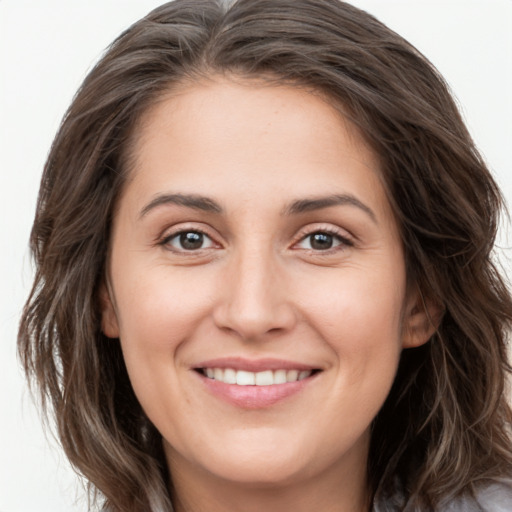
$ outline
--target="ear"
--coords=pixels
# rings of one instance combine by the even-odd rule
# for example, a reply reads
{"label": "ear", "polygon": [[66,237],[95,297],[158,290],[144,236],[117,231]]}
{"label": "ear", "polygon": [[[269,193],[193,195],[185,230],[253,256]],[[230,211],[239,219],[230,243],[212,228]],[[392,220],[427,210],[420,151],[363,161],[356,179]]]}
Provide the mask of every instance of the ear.
{"label": "ear", "polygon": [[103,282],[100,287],[99,293],[99,297],[101,309],[101,328],[103,333],[110,338],[119,338],[119,325],[110,288],[108,287],[107,283]]}
{"label": "ear", "polygon": [[403,324],[402,345],[403,348],[411,348],[418,347],[428,342],[439,327],[444,311],[441,305],[429,299],[425,299],[419,290],[414,290],[410,295],[405,311]]}

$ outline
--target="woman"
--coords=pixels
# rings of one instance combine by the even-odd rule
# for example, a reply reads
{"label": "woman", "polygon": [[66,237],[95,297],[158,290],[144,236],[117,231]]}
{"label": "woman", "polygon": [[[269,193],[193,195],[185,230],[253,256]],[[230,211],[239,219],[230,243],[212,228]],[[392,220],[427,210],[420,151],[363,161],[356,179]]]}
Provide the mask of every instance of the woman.
{"label": "woman", "polygon": [[37,379],[44,405],[52,407],[67,457],[106,499],[105,510],[312,510],[507,510],[512,502],[508,483],[512,458],[509,434],[512,415],[503,395],[507,366],[505,339],[512,317],[511,297],[490,258],[501,204],[501,195],[474,146],[441,77],[413,47],[369,15],[337,0],[240,0],[230,5],[209,1],[179,0],[162,6],[121,35],[83,83],[57,135],[45,169],[32,237],[38,272],[20,327],[19,348],[27,373]]}

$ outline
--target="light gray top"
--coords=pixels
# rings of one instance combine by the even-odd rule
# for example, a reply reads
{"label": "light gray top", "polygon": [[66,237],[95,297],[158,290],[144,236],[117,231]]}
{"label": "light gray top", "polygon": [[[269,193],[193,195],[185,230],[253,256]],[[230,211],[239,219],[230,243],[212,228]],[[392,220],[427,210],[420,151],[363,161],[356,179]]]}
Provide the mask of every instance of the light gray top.
{"label": "light gray top", "polygon": [[[468,496],[463,496],[449,501],[442,504],[434,511],[427,512],[512,512],[512,481],[505,481],[501,483],[496,483],[477,489],[476,497]],[[403,503],[403,499],[399,499],[382,502],[378,502],[374,504],[373,512],[395,512],[402,511]],[[407,506],[403,509],[403,512],[422,512],[413,507]]]}

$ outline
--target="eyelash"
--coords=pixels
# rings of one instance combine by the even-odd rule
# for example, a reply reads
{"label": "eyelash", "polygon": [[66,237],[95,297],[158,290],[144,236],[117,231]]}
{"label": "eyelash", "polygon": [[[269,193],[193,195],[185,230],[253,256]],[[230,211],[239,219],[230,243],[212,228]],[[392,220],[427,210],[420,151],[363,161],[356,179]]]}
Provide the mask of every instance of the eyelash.
{"label": "eyelash", "polygon": [[[158,243],[158,245],[165,247],[172,251],[180,253],[196,254],[201,251],[213,248],[217,245],[213,238],[203,230],[194,228],[182,229],[164,236]],[[327,255],[354,245],[353,241],[345,235],[342,235],[340,231],[330,228],[316,228],[318,229],[304,231],[298,235],[297,240],[292,246],[296,251],[298,245],[316,235],[326,235],[332,238],[339,243],[325,249],[303,248],[306,251],[317,254],[323,254]],[[205,239],[209,241],[209,247],[191,248],[187,249],[183,247],[172,247],[171,242],[176,239],[180,243],[184,242],[180,237],[190,234],[200,235],[202,243]]]}

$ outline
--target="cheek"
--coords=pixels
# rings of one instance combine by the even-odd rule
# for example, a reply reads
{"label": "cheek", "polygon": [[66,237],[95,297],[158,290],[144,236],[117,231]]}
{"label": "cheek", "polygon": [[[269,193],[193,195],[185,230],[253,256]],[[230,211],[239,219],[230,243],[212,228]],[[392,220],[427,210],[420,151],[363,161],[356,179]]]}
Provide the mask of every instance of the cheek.
{"label": "cheek", "polygon": [[386,339],[393,338],[395,342],[400,336],[403,304],[405,293],[405,281],[401,279],[395,280],[390,273],[381,274],[363,269],[345,269],[345,271],[334,272],[324,279],[312,279],[304,283],[304,290],[295,292],[302,297],[300,304],[301,309],[320,330],[328,332],[327,338],[337,337],[336,333],[345,333],[344,342],[354,348],[361,345],[361,337],[365,338],[363,345],[371,345],[376,341],[376,337],[368,337],[372,332],[381,334],[380,338]]}
{"label": "cheek", "polygon": [[180,366],[182,349],[193,336],[198,326],[208,314],[211,308],[211,295],[204,278],[192,279],[190,275],[162,266],[132,273],[139,278],[130,280],[118,281],[116,293],[121,345],[126,366],[134,390],[147,413],[151,417],[160,415],[159,409],[164,410],[162,389],[168,390],[167,400],[175,400],[170,396],[175,392],[179,395],[181,387],[176,371]]}
{"label": "cheek", "polygon": [[357,391],[360,399],[362,395],[369,396],[376,392],[384,400],[394,378],[402,346],[402,311],[405,292],[405,279],[394,279],[397,274],[365,271],[353,268],[346,272],[331,276],[328,292],[313,281],[308,285],[309,292],[303,295],[302,309],[308,317],[307,322],[313,325],[333,354],[333,359],[338,367],[336,386],[340,389]]}
{"label": "cheek", "polygon": [[[180,403],[187,394],[184,389],[177,373],[180,366],[180,350],[194,334],[198,325],[210,309],[211,300],[209,291],[204,288],[204,279],[195,280],[163,265],[130,273],[135,279],[117,279],[116,294],[121,346],[129,377],[136,395],[147,415],[158,423],[168,425],[169,403]],[[197,286],[201,281],[203,285],[202,293],[197,292]]]}
{"label": "cheek", "polygon": [[132,275],[138,276],[133,280],[121,282],[116,291],[121,336],[143,345],[145,349],[169,349],[169,345],[178,340],[186,338],[188,332],[210,308],[212,303],[212,296],[208,286],[208,281],[204,276],[160,266],[153,269],[140,270]]}

